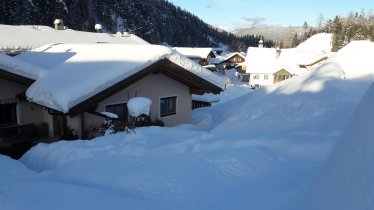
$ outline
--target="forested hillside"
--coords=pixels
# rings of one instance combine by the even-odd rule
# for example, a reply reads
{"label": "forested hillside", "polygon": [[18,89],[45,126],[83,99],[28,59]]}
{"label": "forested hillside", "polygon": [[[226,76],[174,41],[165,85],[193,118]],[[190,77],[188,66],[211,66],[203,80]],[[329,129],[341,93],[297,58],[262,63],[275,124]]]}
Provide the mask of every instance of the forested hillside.
{"label": "forested hillside", "polygon": [[315,28],[310,28],[301,36],[295,33],[292,41],[292,45],[296,46],[311,36],[317,33],[324,32],[333,34],[332,51],[337,51],[342,48],[348,44],[353,40],[369,40],[374,41],[374,14],[370,13],[366,14],[363,10],[361,13],[356,12],[356,13],[351,12],[345,17],[339,16],[335,16],[334,20],[328,19],[326,20],[321,16],[319,27]]}
{"label": "forested hillside", "polygon": [[[232,34],[215,28],[205,23],[200,19],[194,15],[164,0],[60,0],[1,0],[0,7],[0,23],[14,25],[28,24],[35,25],[47,25],[52,26],[53,22],[56,18],[63,19],[65,26],[75,30],[94,31],[94,26],[97,22],[103,25],[104,31],[113,33],[127,29],[149,42],[155,44],[167,44],[172,46],[209,47],[217,47],[223,45],[227,46],[233,50],[243,51],[250,46],[257,46],[260,36],[244,36],[239,38]],[[270,41],[265,41],[265,46],[271,46],[274,44]]]}

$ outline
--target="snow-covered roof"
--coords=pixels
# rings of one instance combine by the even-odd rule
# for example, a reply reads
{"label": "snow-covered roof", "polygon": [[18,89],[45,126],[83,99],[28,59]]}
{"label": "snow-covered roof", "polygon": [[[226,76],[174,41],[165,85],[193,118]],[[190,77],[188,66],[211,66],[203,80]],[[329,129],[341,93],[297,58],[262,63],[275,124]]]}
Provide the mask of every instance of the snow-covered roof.
{"label": "snow-covered roof", "polygon": [[246,57],[244,55],[238,52],[233,52],[235,53],[231,53],[226,56],[224,60],[225,60],[225,61],[230,59],[236,55],[237,55],[243,58],[244,60]]}
{"label": "snow-covered roof", "polygon": [[213,85],[222,89],[223,83],[222,78],[218,76],[168,47],[155,45],[130,45],[108,44],[53,44],[38,49],[35,51],[30,51],[18,56],[20,59],[24,59],[31,62],[34,58],[34,64],[50,68],[47,73],[30,86],[26,93],[28,100],[65,113],[69,112],[69,109],[102,91],[155,63],[165,58]]}
{"label": "snow-covered roof", "polygon": [[299,66],[303,65],[306,66],[310,65],[314,65],[322,61],[327,59],[331,54],[331,34],[318,34],[313,36],[301,44],[297,48],[285,49],[281,49],[280,54],[278,58],[276,58],[276,48],[265,48],[249,47],[248,49],[245,63],[247,67],[247,73],[266,73],[271,74],[283,68],[292,73],[298,75],[304,73],[307,71]]}
{"label": "snow-covered roof", "polygon": [[214,48],[200,48],[182,47],[175,47],[172,49],[174,49],[181,54],[190,58],[195,58],[206,59],[209,55],[209,54],[213,53],[214,56],[213,49]]}
{"label": "snow-covered roof", "polygon": [[297,50],[306,51],[320,52],[327,53],[331,52],[332,46],[332,34],[328,33],[321,33],[314,35],[298,45],[296,48]]}
{"label": "snow-covered roof", "polygon": [[28,78],[34,80],[38,79],[39,77],[45,73],[45,70],[36,66],[13,57],[11,57],[2,53],[0,53],[0,69],[8,72]]}
{"label": "snow-covered roof", "polygon": [[276,49],[272,48],[262,48],[250,47],[249,49],[248,47],[247,57],[245,62],[246,66],[246,72],[249,73],[268,74],[272,74],[280,70],[284,69],[288,71],[292,74],[295,73],[289,67],[283,64],[280,60],[275,58]]}
{"label": "snow-covered roof", "polygon": [[0,51],[9,52],[13,52],[31,50],[50,43],[95,43],[99,42],[115,44],[148,44],[146,41],[134,35],[123,36],[118,38],[114,34],[100,33],[77,31],[69,29],[63,30],[57,30],[48,26],[28,25],[15,26],[11,25],[4,25],[0,24]]}

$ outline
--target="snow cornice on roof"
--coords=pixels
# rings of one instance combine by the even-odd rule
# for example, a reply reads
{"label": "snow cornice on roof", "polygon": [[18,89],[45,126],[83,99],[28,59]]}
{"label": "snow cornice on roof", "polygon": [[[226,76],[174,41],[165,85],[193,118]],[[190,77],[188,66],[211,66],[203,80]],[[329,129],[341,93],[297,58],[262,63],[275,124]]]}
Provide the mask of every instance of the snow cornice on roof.
{"label": "snow cornice on roof", "polygon": [[45,73],[45,70],[41,68],[31,64],[10,56],[0,53],[0,69],[9,73],[23,77],[31,80],[35,80],[37,79]]}
{"label": "snow cornice on roof", "polygon": [[189,58],[195,58],[204,59],[208,58],[208,57],[210,54],[213,59],[215,56],[215,55],[213,51],[213,48],[203,48],[185,47],[174,47],[173,49],[180,53],[181,54]]}

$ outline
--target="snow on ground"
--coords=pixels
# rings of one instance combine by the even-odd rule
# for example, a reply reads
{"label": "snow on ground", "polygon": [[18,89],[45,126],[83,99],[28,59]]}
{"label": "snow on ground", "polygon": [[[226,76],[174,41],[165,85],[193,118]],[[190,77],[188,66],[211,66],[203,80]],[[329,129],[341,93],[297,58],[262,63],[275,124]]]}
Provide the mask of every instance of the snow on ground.
{"label": "snow on ground", "polygon": [[314,180],[304,191],[301,195],[295,209],[315,210],[334,209],[344,210],[359,209],[374,209],[374,167],[373,169],[374,161],[373,155],[374,147],[374,132],[373,128],[374,122],[374,82],[358,106],[352,118],[339,138],[336,146],[332,151],[326,162],[321,168],[318,174]]}
{"label": "snow on ground", "polygon": [[[357,74],[337,59],[326,63],[315,71],[291,79],[278,84],[246,93],[220,102],[209,108],[193,110],[193,123],[170,128],[164,127],[136,128],[136,134],[119,133],[87,141],[62,141],[51,144],[39,144],[33,148],[18,161],[0,155],[0,201],[3,209],[186,209],[289,209],[294,206],[301,207],[297,209],[373,209],[373,161],[372,128],[373,86],[362,100],[374,78],[368,74],[374,64],[372,60],[359,60],[359,52],[350,48],[345,52],[351,55],[352,63],[365,62],[361,70],[360,77],[349,76]],[[226,92],[236,93],[241,86],[232,85]],[[336,148],[330,153],[336,142]]]}

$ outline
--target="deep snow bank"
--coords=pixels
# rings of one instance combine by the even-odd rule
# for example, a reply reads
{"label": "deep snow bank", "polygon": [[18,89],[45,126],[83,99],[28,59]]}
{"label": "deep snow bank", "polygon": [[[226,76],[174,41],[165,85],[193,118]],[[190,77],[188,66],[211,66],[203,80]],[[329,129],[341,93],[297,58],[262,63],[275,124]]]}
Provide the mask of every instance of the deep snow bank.
{"label": "deep snow bank", "polygon": [[[355,41],[344,48],[332,59],[315,70],[304,75],[298,76],[280,83],[262,88],[227,103],[215,106],[207,112],[211,115],[213,124],[208,128],[215,132],[227,132],[238,131],[271,133],[304,134],[320,136],[338,135],[340,131],[345,125],[350,118],[356,106],[374,78],[374,60],[370,56],[374,54],[374,43],[367,41]],[[227,107],[232,107],[232,109],[227,109]]]}
{"label": "deep snow bank", "polygon": [[332,210],[351,210],[356,209],[365,210],[374,209],[374,139],[374,82],[363,98],[350,122],[346,127],[340,137],[336,146],[322,168],[320,173],[313,183],[312,182],[302,195],[299,203],[297,209],[323,210],[327,209]]}

